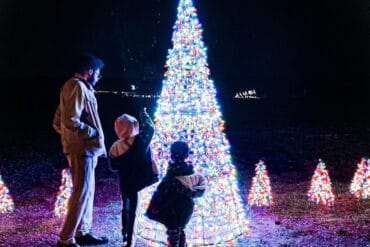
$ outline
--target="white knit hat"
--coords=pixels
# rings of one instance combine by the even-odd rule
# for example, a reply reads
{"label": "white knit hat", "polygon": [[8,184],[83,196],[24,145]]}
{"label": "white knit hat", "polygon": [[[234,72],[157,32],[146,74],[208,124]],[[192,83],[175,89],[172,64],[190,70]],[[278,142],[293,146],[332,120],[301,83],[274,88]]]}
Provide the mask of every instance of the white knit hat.
{"label": "white knit hat", "polygon": [[116,119],[114,125],[115,132],[119,139],[126,140],[139,134],[139,124],[138,120],[134,117],[128,114],[123,114]]}

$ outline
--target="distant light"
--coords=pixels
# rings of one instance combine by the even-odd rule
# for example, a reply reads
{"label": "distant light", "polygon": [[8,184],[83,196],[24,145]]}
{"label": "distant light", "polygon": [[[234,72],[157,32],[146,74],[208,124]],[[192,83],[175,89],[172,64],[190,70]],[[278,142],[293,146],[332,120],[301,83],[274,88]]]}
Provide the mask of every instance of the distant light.
{"label": "distant light", "polygon": [[260,99],[260,98],[257,94],[255,89],[251,90],[246,90],[242,92],[237,92],[234,97],[234,98],[243,99]]}
{"label": "distant light", "polygon": [[133,83],[131,86],[131,90],[135,91],[136,89],[136,87]]}
{"label": "distant light", "polygon": [[135,92],[129,91],[110,91],[96,90],[98,91],[94,91],[98,94],[113,94],[120,95],[122,97],[142,98],[159,98],[160,96],[156,94],[139,94]]}

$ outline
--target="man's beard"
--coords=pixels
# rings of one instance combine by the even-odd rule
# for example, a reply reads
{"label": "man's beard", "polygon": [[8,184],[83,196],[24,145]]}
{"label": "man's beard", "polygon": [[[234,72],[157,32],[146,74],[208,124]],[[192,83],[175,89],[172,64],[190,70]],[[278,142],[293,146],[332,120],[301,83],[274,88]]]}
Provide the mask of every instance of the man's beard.
{"label": "man's beard", "polygon": [[96,81],[94,81],[94,77],[92,76],[86,80],[88,83],[94,87],[96,83]]}

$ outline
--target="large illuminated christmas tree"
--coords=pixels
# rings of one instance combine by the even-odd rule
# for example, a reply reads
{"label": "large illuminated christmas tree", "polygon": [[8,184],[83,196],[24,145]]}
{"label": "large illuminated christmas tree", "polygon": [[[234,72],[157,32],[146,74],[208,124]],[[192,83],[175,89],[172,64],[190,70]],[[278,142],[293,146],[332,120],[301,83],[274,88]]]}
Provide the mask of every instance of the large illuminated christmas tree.
{"label": "large illuminated christmas tree", "polygon": [[332,190],[330,178],[324,162],[320,159],[319,158],[319,162],[312,178],[311,181],[310,190],[309,188],[308,195],[309,199],[317,204],[320,204],[331,207],[334,206],[334,200],[335,198],[333,193]]}
{"label": "large illuminated christmas tree", "polygon": [[68,208],[68,202],[72,192],[73,188],[72,180],[70,172],[70,170],[66,168],[62,170],[62,175],[61,184],[59,188],[59,191],[57,195],[57,198],[54,204],[54,212],[55,216],[60,217],[58,218],[63,217],[66,215]]}
{"label": "large illuminated christmas tree", "polygon": [[[192,0],[180,0],[172,38],[173,48],[169,50],[166,65],[166,71],[155,117],[156,131],[152,141],[151,146],[161,174],[165,173],[170,158],[169,147],[174,141],[181,140],[186,142],[192,151],[188,161],[194,165],[195,170],[205,175],[208,181],[208,186],[204,196],[196,200],[196,204],[192,218],[186,228],[187,243],[191,246],[214,245],[233,245],[239,236],[248,235],[249,229],[249,223],[246,219],[243,203],[239,192],[236,169],[231,160],[229,143],[224,133],[224,124],[216,98],[216,92],[213,81],[209,77],[206,49],[202,40],[202,30]],[[147,207],[152,194],[157,184],[140,192],[140,201],[137,212],[137,223],[135,231],[139,237],[150,246],[155,246],[164,242],[166,238],[164,226],[148,219],[143,215]]]}
{"label": "large illuminated christmas tree", "polygon": [[357,169],[354,176],[350,187],[350,191],[353,195],[359,199],[366,199],[370,198],[370,166],[369,168],[370,159],[365,157],[361,158],[361,162],[357,165]]}
{"label": "large illuminated christmas tree", "polygon": [[9,190],[6,185],[3,181],[0,173],[0,213],[8,213],[13,212],[14,208],[14,204],[12,198],[9,193]]}
{"label": "large illuminated christmas tree", "polygon": [[266,166],[264,161],[260,160],[256,165],[255,172],[256,173],[252,180],[252,185],[249,193],[248,200],[248,204],[252,206],[254,205],[259,206],[269,206],[273,205],[273,201],[270,183],[270,180],[267,173]]}

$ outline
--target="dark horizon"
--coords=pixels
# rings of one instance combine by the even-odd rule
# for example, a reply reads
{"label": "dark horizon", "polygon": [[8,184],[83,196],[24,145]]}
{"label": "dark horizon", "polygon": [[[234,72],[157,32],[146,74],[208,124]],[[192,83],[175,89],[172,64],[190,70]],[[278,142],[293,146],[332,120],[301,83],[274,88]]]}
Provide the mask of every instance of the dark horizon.
{"label": "dark horizon", "polygon": [[[370,13],[366,0],[352,2],[330,0],[317,2],[307,1],[236,1],[232,3],[224,0],[213,2],[193,0],[203,29],[203,39],[207,50],[210,78],[214,80],[221,102],[230,115],[234,115],[227,99],[235,92],[254,89],[261,95],[265,95],[277,102],[288,104],[291,98],[304,99],[304,104],[298,104],[291,112],[308,111],[313,118],[316,110],[319,117],[332,114],[334,119],[368,119],[370,114],[367,97],[370,87]],[[103,71],[103,78],[98,88],[110,90],[129,88],[130,84],[139,84],[142,91],[160,91],[168,49],[172,48],[171,38],[175,21],[178,1],[166,0],[154,0],[143,2],[131,0],[90,1],[41,1],[37,2],[4,0],[0,4],[0,71],[2,112],[11,119],[18,119],[23,114],[29,116],[48,115],[56,103],[60,86],[71,74],[71,58],[77,52],[88,50],[94,52],[103,59],[106,65]],[[244,111],[250,109],[246,105]]]}

